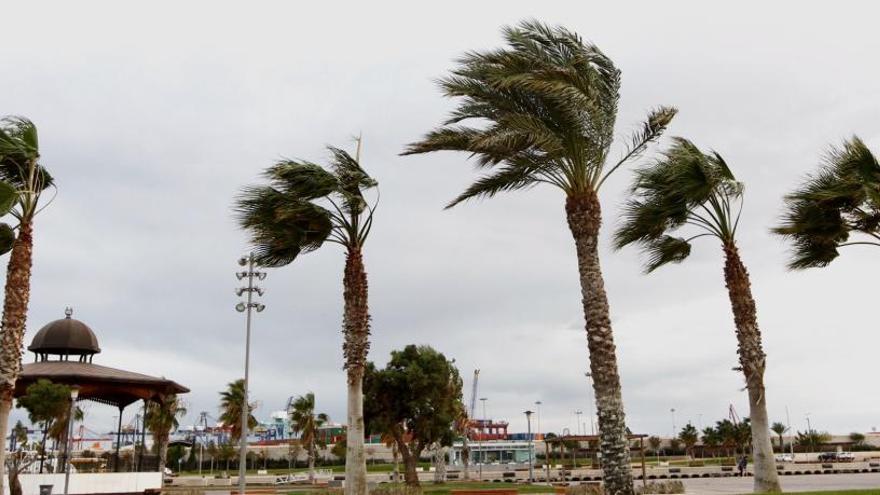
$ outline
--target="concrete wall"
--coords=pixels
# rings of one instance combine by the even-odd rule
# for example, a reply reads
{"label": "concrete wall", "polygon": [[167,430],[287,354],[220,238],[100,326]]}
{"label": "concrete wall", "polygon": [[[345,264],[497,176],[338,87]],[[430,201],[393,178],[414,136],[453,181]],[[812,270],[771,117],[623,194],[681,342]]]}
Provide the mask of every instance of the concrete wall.
{"label": "concrete wall", "polygon": [[[111,493],[115,494],[136,493],[142,493],[147,489],[162,490],[162,474],[149,472],[151,473],[70,473],[69,494],[92,494]],[[39,494],[39,485],[53,485],[52,494],[63,494],[65,475],[61,474],[21,474],[20,479],[24,495]],[[9,495],[8,482],[4,486],[4,495]]]}

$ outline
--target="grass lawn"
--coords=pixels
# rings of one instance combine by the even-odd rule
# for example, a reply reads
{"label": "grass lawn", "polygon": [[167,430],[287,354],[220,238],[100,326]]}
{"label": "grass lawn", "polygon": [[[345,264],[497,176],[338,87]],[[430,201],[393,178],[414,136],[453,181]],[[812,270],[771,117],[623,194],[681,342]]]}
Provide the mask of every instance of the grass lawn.
{"label": "grass lawn", "polygon": [[843,490],[823,491],[797,492],[784,492],[785,494],[800,495],[880,495],[880,488],[876,489]]}

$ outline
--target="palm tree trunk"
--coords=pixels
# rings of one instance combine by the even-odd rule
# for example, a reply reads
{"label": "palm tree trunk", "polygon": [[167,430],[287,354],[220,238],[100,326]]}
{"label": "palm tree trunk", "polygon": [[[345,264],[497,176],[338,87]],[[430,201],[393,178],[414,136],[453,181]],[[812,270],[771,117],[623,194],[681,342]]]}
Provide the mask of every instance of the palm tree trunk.
{"label": "palm tree trunk", "polygon": [[309,480],[310,484],[315,484],[315,447],[313,442],[309,447],[308,458],[308,464]]}
{"label": "palm tree trunk", "polygon": [[363,414],[363,378],[369,345],[369,323],[367,279],[360,247],[350,247],[347,256],[343,283],[344,287],[344,342],[343,349],[346,362],[348,391],[347,415],[348,419],[344,495],[367,495],[366,468],[366,459],[364,451],[365,428]]}
{"label": "palm tree trunk", "polygon": [[164,473],[167,461],[168,446],[169,434],[159,435],[158,442],[159,464],[158,469],[160,473]]}
{"label": "palm tree trunk", "polygon": [[[33,242],[32,233],[32,225],[29,220],[23,219],[19,227],[19,233],[14,244],[7,267],[7,275],[2,320],[0,324],[0,431],[4,435],[9,429],[9,414],[11,410],[15,385],[21,366],[21,356],[30,292]],[[6,466],[6,448],[0,448],[0,493],[2,493],[5,480]]]}
{"label": "palm tree trunk", "polygon": [[468,481],[470,480],[470,449],[468,439],[469,429],[470,428],[466,426],[463,438],[462,445],[461,457],[463,464],[463,480]]}
{"label": "palm tree trunk", "polygon": [[582,293],[582,301],[585,318],[590,363],[597,410],[605,492],[610,495],[633,495],[633,488],[629,444],[627,435],[621,388],[607,298],[605,291],[598,250],[598,236],[601,223],[601,210],[598,197],[593,193],[586,195],[568,197],[566,203],[567,220],[575,241]]}
{"label": "palm tree trunk", "polygon": [[766,404],[765,388],[763,379],[766,361],[762,347],[761,336],[756,317],[756,306],[751,291],[749,275],[741,260],[736,245],[732,242],[724,245],[725,262],[724,273],[735,321],[740,366],[744,374],[748,391],[752,438],[752,449],[754,460],[754,492],[781,492],[772,448]]}

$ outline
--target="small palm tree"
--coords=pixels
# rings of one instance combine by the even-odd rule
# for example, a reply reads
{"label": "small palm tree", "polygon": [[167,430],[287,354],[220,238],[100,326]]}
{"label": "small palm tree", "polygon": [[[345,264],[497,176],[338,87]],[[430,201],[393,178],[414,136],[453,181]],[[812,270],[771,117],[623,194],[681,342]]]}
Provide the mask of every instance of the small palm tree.
{"label": "small palm tree", "polygon": [[[624,206],[624,221],[615,234],[615,247],[620,248],[632,244],[640,245],[647,255],[646,271],[650,272],[668,263],[679,263],[688,257],[691,251],[691,242],[699,238],[713,237],[720,241],[725,258],[724,277],[735,321],[740,368],[744,375],[748,392],[754,451],[755,475],[754,486],[755,492],[774,492],[780,490],[769,430],[764,381],[765,359],[749,275],[740,257],[736,239],[743,197],[743,185],[737,181],[727,164],[718,153],[705,154],[685,138],[676,138],[673,145],[658,162],[638,171],[632,187],[634,197]],[[670,235],[691,229],[686,238]]]}
{"label": "small palm tree", "polygon": [[698,430],[689,422],[685,427],[683,427],[678,437],[680,441],[684,444],[687,456],[693,457],[693,450],[699,438]]}
{"label": "small palm tree", "polygon": [[788,427],[784,424],[780,422],[775,422],[771,425],[770,430],[778,436],[779,442],[779,448],[780,452],[784,452],[784,434],[788,431]]}
{"label": "small palm tree", "polygon": [[[713,458],[715,456],[715,450],[722,442],[719,434],[717,430],[710,426],[704,428],[702,432],[702,441],[704,449],[707,448],[711,449]],[[705,456],[705,452],[703,452],[703,456]]]}
{"label": "small palm tree", "polygon": [[502,49],[468,53],[461,57],[457,68],[439,84],[447,97],[458,99],[459,105],[446,122],[406,149],[404,155],[440,151],[463,151],[476,158],[479,167],[491,170],[449,204],[449,208],[470,199],[491,197],[502,192],[521,190],[544,184],[559,188],[565,196],[566,218],[575,242],[590,363],[597,405],[606,492],[626,495],[633,492],[630,457],[615,346],[599,258],[598,243],[601,220],[599,191],[606,178],[626,163],[642,154],[651,142],[658,139],[677,111],[664,106],[652,112],[617,162],[609,159],[619,99],[620,73],[611,60],[595,46],[584,42],[579,35],[561,27],[549,27],[533,20],[502,30],[508,46]]}
{"label": "small palm tree", "polygon": [[[9,431],[9,414],[12,407],[15,384],[21,369],[21,357],[30,293],[30,285],[33,251],[33,223],[36,215],[46,205],[41,204],[42,193],[53,184],[53,179],[40,163],[39,140],[36,126],[30,121],[21,117],[8,117],[0,120],[0,179],[5,183],[0,189],[0,215],[11,213],[17,222],[17,236],[9,225],[0,224],[0,254],[12,250],[7,269],[2,320],[0,324],[0,433]],[[5,478],[5,450],[0,448],[0,492],[2,492]]]}
{"label": "small palm tree", "polygon": [[269,181],[269,185],[246,188],[236,204],[240,226],[249,232],[256,249],[257,260],[262,266],[278,267],[290,264],[301,254],[317,249],[325,242],[339,243],[346,251],[344,278],[343,350],[348,387],[345,495],[362,495],[367,494],[364,420],[363,413],[363,379],[369,344],[368,284],[363,257],[363,248],[372,226],[374,207],[367,203],[364,194],[366,190],[376,187],[377,183],[360,167],[360,138],[355,158],[341,149],[330,147],[332,158],[330,171],[311,162],[284,160],[267,169],[264,175]]}
{"label": "small palm tree", "polygon": [[853,245],[880,246],[880,163],[860,138],[854,137],[840,148],[832,148],[818,173],[807,177],[806,181],[796,190],[785,198],[786,209],[780,226],[772,231],[792,241],[793,253],[788,267],[795,269],[826,266],[839,255],[839,248]]}
{"label": "small palm tree", "polygon": [[[230,440],[234,442],[241,439],[242,431],[241,431],[243,407],[245,402],[244,387],[244,379],[239,379],[228,384],[227,389],[221,392],[220,419],[224,425],[230,427]],[[252,429],[256,427],[258,422],[252,413],[255,408],[255,404],[248,404],[248,430]],[[247,436],[247,431],[243,433]]]}
{"label": "small palm tree", "polygon": [[319,428],[329,421],[328,415],[324,413],[315,413],[315,398],[314,393],[310,392],[295,399],[290,415],[290,419],[293,433],[300,436],[300,442],[306,449],[308,458],[309,478],[310,483],[315,483],[315,463],[317,447],[325,447],[324,440],[319,434]]}
{"label": "small palm tree", "polygon": [[178,428],[179,424],[178,420],[187,414],[186,404],[175,394],[163,397],[158,401],[151,401],[147,403],[145,426],[151,433],[159,455],[159,472],[164,472],[167,460],[168,446],[170,434]]}

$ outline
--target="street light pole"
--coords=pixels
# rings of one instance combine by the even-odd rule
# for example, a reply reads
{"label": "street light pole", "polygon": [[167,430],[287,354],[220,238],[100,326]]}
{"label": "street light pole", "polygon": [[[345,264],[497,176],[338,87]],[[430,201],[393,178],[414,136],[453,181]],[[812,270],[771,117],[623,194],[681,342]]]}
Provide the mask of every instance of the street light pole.
{"label": "street light pole", "polygon": [[583,413],[584,412],[580,410],[576,410],[575,412],[577,420],[577,426],[578,434],[581,435],[581,422],[580,418]]}
{"label": "street light pole", "polygon": [[479,474],[479,480],[482,481],[482,475],[483,465],[485,461],[485,451],[483,447],[483,443],[485,434],[486,410],[486,402],[488,398],[483,396],[480,400],[482,404],[483,417],[480,423],[480,436],[479,449],[480,453]]}
{"label": "street light pole", "polygon": [[529,410],[524,412],[527,418],[528,452],[529,474],[529,483],[532,483],[534,480],[533,463],[533,445],[531,431],[531,416],[533,412]]}
{"label": "street light pole", "polygon": [[542,434],[541,425],[541,409],[542,401],[539,400],[535,402],[535,403],[537,411],[537,428],[536,435],[539,436]]}
{"label": "street light pole", "polygon": [[73,428],[74,418],[79,390],[79,386],[72,386],[70,390],[70,395],[71,403],[69,412],[67,428],[68,432],[65,449],[66,452],[65,457],[65,474],[64,495],[68,495],[69,491],[70,465],[71,466],[70,460],[73,444],[72,440],[73,434]]}
{"label": "street light pole", "polygon": [[676,430],[675,412],[676,412],[675,408],[671,408],[670,410],[672,419],[672,434],[671,438],[673,439],[676,438],[677,434],[676,435],[677,429]]}
{"label": "street light pole", "polygon": [[239,302],[235,307],[238,312],[246,312],[246,332],[245,363],[243,389],[243,397],[241,425],[239,463],[239,493],[244,495],[246,483],[246,464],[248,421],[250,414],[250,408],[248,395],[249,381],[249,362],[252,310],[259,312],[265,310],[265,305],[254,301],[254,293],[263,296],[263,290],[254,285],[254,279],[264,280],[267,273],[255,271],[255,256],[251,252],[248,257],[243,257],[238,260],[239,266],[246,267],[246,271],[236,273],[237,280],[247,279],[248,283],[246,287],[236,289],[236,295],[241,296],[247,293],[247,302]]}

